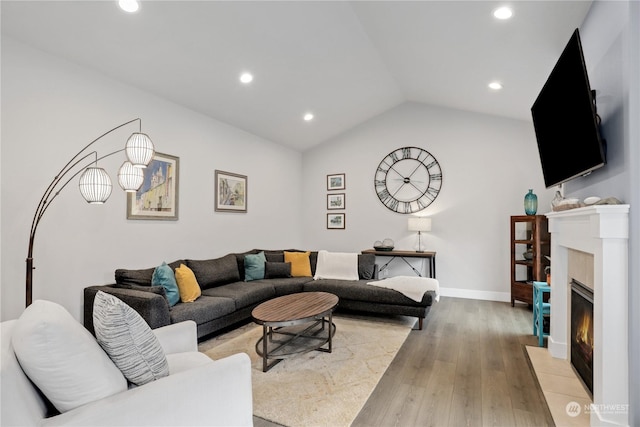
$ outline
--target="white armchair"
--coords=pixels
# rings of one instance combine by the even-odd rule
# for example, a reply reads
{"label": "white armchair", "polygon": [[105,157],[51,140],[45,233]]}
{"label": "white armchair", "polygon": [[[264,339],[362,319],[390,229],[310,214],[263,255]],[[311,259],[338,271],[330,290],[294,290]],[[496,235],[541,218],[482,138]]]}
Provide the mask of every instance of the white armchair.
{"label": "white armchair", "polygon": [[195,322],[188,321],[159,328],[153,331],[165,352],[170,369],[170,375],[138,387],[133,387],[99,400],[88,403],[63,413],[50,415],[51,408],[47,401],[22,370],[14,351],[12,343],[12,332],[18,320],[1,322],[1,345],[0,349],[1,371],[1,412],[0,425],[5,426],[56,426],[60,425],[93,426],[249,426],[253,424],[251,373],[250,361],[248,355],[241,353],[216,361],[197,351],[197,332]]}

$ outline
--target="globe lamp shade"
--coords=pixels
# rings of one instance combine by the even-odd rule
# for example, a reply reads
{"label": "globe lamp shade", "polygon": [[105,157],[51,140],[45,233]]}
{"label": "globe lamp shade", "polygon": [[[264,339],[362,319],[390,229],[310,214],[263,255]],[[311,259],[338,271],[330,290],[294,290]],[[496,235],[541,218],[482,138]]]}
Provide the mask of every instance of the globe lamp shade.
{"label": "globe lamp shade", "polygon": [[145,168],[152,161],[154,153],[154,146],[150,138],[146,134],[137,132],[131,135],[127,141],[125,149],[128,160],[137,168]]}
{"label": "globe lamp shade", "polygon": [[104,169],[99,167],[87,167],[79,178],[79,189],[84,199],[91,204],[103,204],[110,196],[112,189],[112,185],[110,177]]}
{"label": "globe lamp shade", "polygon": [[144,173],[143,169],[135,167],[131,162],[125,161],[120,168],[118,172],[118,182],[122,189],[126,192],[135,192],[142,186],[144,179]]}

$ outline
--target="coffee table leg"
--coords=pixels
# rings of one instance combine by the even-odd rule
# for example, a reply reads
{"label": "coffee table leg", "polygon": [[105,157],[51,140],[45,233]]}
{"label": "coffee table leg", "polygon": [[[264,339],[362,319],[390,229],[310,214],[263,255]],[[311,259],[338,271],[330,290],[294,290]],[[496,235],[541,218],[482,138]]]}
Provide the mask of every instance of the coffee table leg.
{"label": "coffee table leg", "polygon": [[263,372],[267,372],[268,368],[268,352],[267,354],[268,347],[267,343],[268,327],[265,325],[263,325]]}
{"label": "coffee table leg", "polygon": [[333,326],[332,317],[332,311],[330,311],[329,314],[329,324],[327,330],[329,335],[328,336],[328,345],[329,343],[328,352],[331,353],[332,351],[332,324]]}

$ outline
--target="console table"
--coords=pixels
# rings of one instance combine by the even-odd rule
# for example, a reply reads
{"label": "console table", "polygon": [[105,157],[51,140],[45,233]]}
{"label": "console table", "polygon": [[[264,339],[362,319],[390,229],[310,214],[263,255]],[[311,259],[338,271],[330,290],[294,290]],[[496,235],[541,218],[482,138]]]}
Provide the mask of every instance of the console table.
{"label": "console table", "polygon": [[363,254],[373,254],[380,257],[390,257],[391,259],[380,267],[380,272],[387,268],[390,263],[397,258],[402,259],[406,264],[410,266],[416,275],[422,277],[421,272],[414,268],[407,260],[407,258],[425,258],[429,260],[429,278],[436,278],[436,252],[432,252],[402,251],[398,250],[386,251],[381,251],[373,249],[368,249],[361,252]]}

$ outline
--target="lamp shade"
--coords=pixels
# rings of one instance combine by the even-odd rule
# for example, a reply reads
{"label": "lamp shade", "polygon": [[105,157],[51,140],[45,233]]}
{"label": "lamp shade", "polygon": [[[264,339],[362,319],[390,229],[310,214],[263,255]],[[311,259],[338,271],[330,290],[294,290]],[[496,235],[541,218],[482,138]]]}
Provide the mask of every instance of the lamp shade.
{"label": "lamp shade", "polygon": [[431,229],[431,218],[423,217],[409,217],[408,220],[408,230],[411,231],[419,231],[417,232],[430,231]]}
{"label": "lamp shade", "polygon": [[84,199],[91,204],[103,204],[110,196],[112,189],[112,185],[110,177],[103,168],[93,166],[86,168],[80,177],[79,182],[79,189]]}
{"label": "lamp shade", "polygon": [[120,168],[118,172],[118,180],[119,184],[124,191],[129,192],[135,192],[142,186],[144,179],[144,172],[142,168],[136,168],[130,161],[125,161]]}
{"label": "lamp shade", "polygon": [[153,158],[154,152],[154,146],[150,138],[145,134],[136,132],[131,135],[127,141],[125,149],[128,160],[137,168],[146,168]]}

